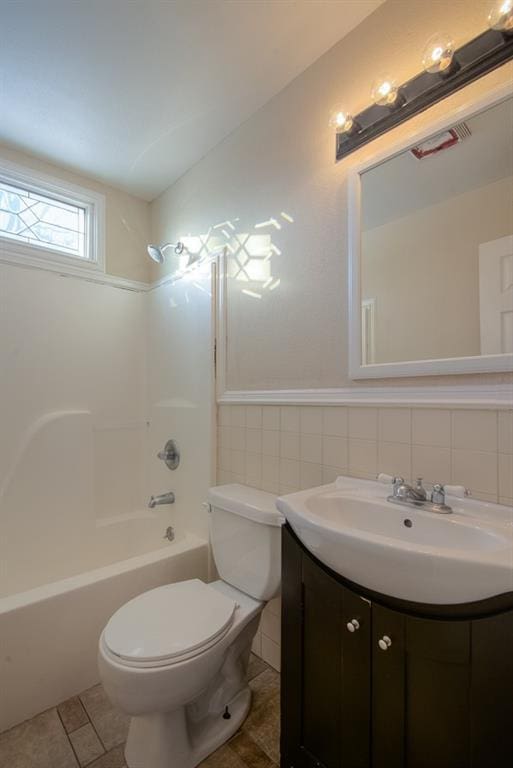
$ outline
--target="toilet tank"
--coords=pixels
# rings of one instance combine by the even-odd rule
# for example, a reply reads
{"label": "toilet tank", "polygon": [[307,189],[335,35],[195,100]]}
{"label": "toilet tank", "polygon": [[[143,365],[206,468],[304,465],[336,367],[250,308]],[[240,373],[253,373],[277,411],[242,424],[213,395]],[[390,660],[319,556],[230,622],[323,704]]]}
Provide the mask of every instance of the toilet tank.
{"label": "toilet tank", "polygon": [[268,601],[278,593],[281,581],[281,527],[286,520],[275,506],[276,497],[272,494],[239,484],[229,484],[211,488],[208,495],[209,509],[209,525],[212,550],[218,573],[221,579],[257,600]]}

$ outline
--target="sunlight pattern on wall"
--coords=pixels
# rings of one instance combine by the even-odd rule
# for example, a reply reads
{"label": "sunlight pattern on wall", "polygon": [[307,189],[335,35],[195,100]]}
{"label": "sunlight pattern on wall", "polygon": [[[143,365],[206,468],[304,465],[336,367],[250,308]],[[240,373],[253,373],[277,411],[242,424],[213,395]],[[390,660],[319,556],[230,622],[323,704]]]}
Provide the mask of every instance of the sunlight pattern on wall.
{"label": "sunlight pattern on wall", "polygon": [[273,241],[273,232],[280,231],[284,227],[294,223],[294,218],[283,210],[279,215],[257,223],[253,227],[253,232],[237,232],[239,218],[219,222],[212,226],[206,234],[197,236],[185,236],[181,238],[186,244],[187,250],[197,256],[193,269],[225,250],[227,256],[227,278],[244,284],[240,289],[243,294],[254,299],[261,299],[266,291],[274,291],[280,284],[280,279],[273,274],[273,265],[275,258],[281,256],[281,250]]}

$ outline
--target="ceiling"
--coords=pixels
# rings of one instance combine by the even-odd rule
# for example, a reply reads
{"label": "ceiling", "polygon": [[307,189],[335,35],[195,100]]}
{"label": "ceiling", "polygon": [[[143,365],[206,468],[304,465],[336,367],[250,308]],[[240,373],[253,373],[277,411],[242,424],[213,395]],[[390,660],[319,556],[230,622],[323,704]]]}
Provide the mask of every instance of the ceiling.
{"label": "ceiling", "polygon": [[0,141],[94,177],[151,201],[205,154],[380,5],[381,0],[76,0],[0,0],[2,42],[0,49]]}

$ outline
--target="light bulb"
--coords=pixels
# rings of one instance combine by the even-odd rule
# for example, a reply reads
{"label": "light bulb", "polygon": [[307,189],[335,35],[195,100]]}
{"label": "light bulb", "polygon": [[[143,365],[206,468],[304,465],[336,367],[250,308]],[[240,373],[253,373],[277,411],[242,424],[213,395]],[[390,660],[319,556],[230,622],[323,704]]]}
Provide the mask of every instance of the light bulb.
{"label": "light bulb", "polygon": [[433,74],[443,72],[449,68],[452,62],[455,48],[454,42],[448,35],[442,34],[436,34],[429,39],[424,50],[422,62],[425,71]]}
{"label": "light bulb", "polygon": [[488,20],[490,28],[508,33],[513,33],[513,0],[500,0],[496,2],[489,13]]}
{"label": "light bulb", "polygon": [[383,106],[391,106],[396,102],[398,94],[398,87],[396,81],[387,76],[378,78],[374,83],[371,90],[371,97],[374,103]]}
{"label": "light bulb", "polygon": [[343,108],[339,107],[333,111],[329,121],[329,125],[334,128],[337,134],[347,133],[352,129],[354,122],[352,116],[346,112]]}

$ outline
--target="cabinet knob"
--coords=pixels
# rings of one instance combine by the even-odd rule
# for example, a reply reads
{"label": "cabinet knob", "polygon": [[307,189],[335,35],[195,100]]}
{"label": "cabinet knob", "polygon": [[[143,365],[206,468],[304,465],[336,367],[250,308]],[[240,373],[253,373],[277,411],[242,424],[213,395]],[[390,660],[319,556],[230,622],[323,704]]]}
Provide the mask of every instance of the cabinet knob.
{"label": "cabinet knob", "polygon": [[357,619],[352,619],[351,621],[346,624],[347,630],[352,633],[356,632],[360,627],[360,625]]}
{"label": "cabinet knob", "polygon": [[392,641],[389,636],[385,635],[378,641],[378,645],[381,650],[386,651],[387,651],[390,646],[392,645]]}

